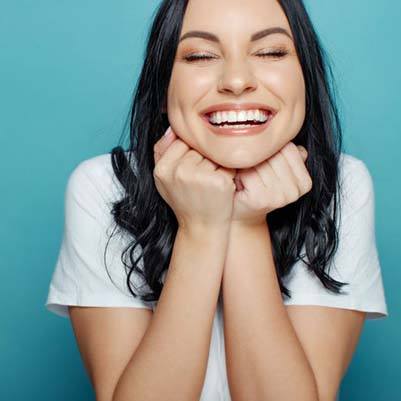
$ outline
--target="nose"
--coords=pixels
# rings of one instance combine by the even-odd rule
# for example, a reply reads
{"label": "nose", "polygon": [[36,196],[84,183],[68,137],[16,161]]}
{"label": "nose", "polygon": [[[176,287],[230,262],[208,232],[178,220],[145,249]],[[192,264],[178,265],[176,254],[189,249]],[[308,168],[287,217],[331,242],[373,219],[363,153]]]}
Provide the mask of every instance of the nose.
{"label": "nose", "polygon": [[234,60],[225,62],[223,71],[220,78],[218,85],[218,91],[221,93],[240,95],[244,92],[251,92],[255,90],[257,86],[256,79],[254,75],[246,61],[236,59]]}

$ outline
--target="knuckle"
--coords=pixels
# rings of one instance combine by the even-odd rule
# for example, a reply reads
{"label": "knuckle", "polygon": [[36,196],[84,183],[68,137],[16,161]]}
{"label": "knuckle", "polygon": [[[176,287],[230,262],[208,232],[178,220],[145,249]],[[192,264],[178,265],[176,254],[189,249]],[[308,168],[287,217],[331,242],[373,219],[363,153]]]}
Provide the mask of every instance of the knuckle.
{"label": "knuckle", "polygon": [[287,204],[287,202],[284,195],[282,193],[275,196],[272,201],[273,206],[276,208],[282,207],[283,205]]}
{"label": "knuckle", "polygon": [[179,147],[183,149],[184,150],[188,151],[190,148],[187,144],[187,143],[180,139],[176,139],[172,145],[178,146]]}
{"label": "knuckle", "polygon": [[313,186],[313,182],[310,176],[307,176],[304,181],[304,187],[303,187],[305,192],[309,192],[312,188]]}
{"label": "knuckle", "polygon": [[154,144],[153,149],[154,152],[159,152],[160,148],[160,142],[158,141]]}
{"label": "knuckle", "polygon": [[225,191],[229,189],[234,185],[235,187],[235,184],[232,179],[229,178],[231,177],[222,176],[220,180],[219,179],[220,183],[219,184],[222,189],[223,190]]}
{"label": "knuckle", "polygon": [[191,149],[186,153],[185,157],[193,161],[199,161],[203,159],[203,158],[196,150],[192,149]]}
{"label": "knuckle", "polygon": [[288,152],[293,152],[297,151],[297,145],[296,145],[291,141],[290,141],[285,148]]}
{"label": "knuckle", "polygon": [[262,197],[257,197],[255,201],[254,200],[255,209],[258,211],[264,210],[266,207],[266,202],[264,198]]}
{"label": "knuckle", "polygon": [[167,165],[166,167],[164,163],[159,163],[161,162],[157,163],[153,171],[153,176],[159,178],[161,178],[165,176],[167,171]]}
{"label": "knuckle", "polygon": [[187,174],[187,170],[188,168],[182,163],[181,163],[176,167],[175,171],[174,176],[177,181],[181,182],[185,182],[186,180]]}
{"label": "knuckle", "polygon": [[295,202],[300,196],[301,195],[299,189],[297,188],[293,188],[289,193],[287,199],[289,203]]}
{"label": "knuckle", "polygon": [[211,181],[211,185],[213,189],[214,190],[221,193],[226,191],[228,188],[228,186],[229,184],[224,176],[219,174],[214,177],[213,178]]}
{"label": "knuckle", "polygon": [[214,168],[216,169],[217,165],[217,164],[207,158],[203,158],[203,161],[202,162],[204,166],[209,168],[209,169],[213,167]]}

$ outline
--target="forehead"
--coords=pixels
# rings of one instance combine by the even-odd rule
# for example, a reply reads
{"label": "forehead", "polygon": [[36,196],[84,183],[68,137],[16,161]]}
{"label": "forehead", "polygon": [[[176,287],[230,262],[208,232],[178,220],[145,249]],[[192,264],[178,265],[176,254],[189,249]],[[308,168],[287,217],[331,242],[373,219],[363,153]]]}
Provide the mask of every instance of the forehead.
{"label": "forehead", "polygon": [[182,33],[186,33],[190,30],[204,30],[213,32],[222,38],[239,37],[245,37],[249,38],[254,32],[274,26],[282,27],[286,29],[290,32],[289,24],[285,14],[277,0],[189,0],[187,8],[184,17],[182,29]]}

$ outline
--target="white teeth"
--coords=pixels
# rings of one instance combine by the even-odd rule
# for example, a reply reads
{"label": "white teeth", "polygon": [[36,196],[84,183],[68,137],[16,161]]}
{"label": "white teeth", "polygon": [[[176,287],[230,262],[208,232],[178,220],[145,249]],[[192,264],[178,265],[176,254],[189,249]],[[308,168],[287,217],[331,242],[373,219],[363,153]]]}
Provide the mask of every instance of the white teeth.
{"label": "white teeth", "polygon": [[255,119],[254,112],[252,111],[248,111],[247,114],[247,120],[249,120],[253,121]]}
{"label": "white teeth", "polygon": [[237,114],[238,120],[239,121],[246,121],[247,119],[247,112],[245,111],[241,111]]}
{"label": "white teeth", "polygon": [[238,121],[237,117],[237,113],[234,111],[229,111],[228,114],[228,122],[236,122]]}
{"label": "white teeth", "polygon": [[209,121],[214,124],[220,124],[224,122],[240,122],[253,121],[255,120],[261,122],[267,122],[269,115],[266,111],[257,109],[255,110],[226,111],[212,113],[209,117]]}

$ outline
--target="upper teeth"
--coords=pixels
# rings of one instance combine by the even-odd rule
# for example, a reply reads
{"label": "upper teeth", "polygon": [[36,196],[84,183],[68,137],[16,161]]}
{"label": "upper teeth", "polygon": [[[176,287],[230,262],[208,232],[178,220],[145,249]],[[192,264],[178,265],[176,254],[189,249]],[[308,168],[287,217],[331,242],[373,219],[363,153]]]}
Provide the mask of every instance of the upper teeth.
{"label": "upper teeth", "polygon": [[219,124],[223,122],[243,122],[251,120],[254,120],[262,122],[266,122],[268,119],[268,113],[263,110],[255,109],[257,110],[226,111],[222,111],[214,112],[209,115],[209,119],[211,123]]}

